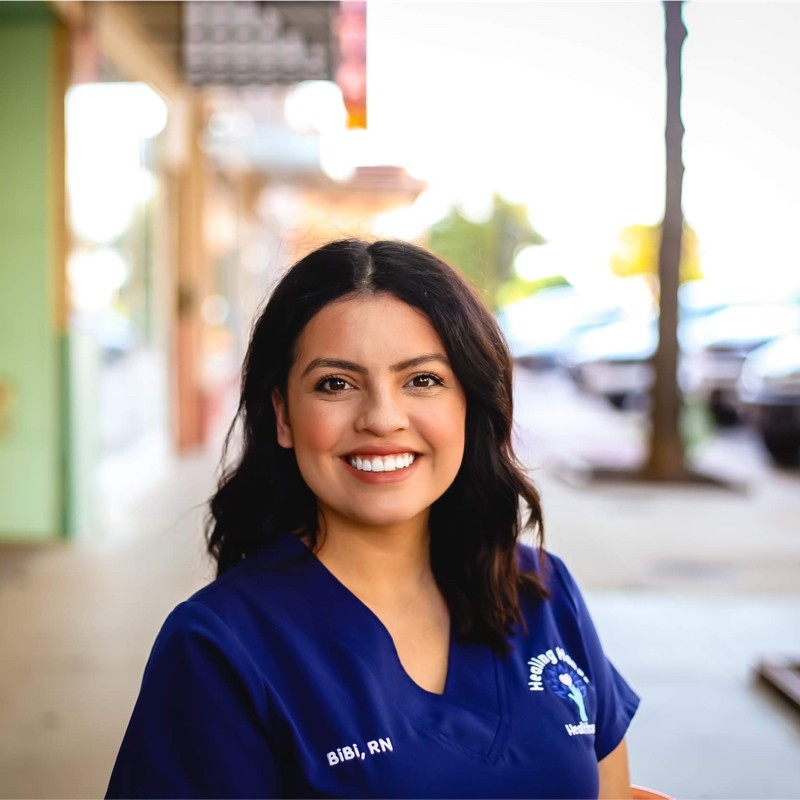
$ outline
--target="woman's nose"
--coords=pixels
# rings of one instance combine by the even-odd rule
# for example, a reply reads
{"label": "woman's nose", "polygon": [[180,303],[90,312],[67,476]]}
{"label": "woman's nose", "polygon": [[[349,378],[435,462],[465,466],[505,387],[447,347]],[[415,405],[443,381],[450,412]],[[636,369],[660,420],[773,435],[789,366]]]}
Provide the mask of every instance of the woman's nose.
{"label": "woman's nose", "polygon": [[408,427],[408,417],[401,400],[394,392],[386,390],[366,393],[356,423],[357,430],[370,432],[379,436],[386,436]]}

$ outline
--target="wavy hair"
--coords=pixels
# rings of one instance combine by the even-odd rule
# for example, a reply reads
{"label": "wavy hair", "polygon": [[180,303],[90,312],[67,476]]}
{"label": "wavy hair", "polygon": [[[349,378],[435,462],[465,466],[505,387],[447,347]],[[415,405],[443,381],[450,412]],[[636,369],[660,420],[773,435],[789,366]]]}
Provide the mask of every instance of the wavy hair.
{"label": "wavy hair", "polygon": [[519,593],[522,589],[542,598],[547,595],[541,574],[520,569],[516,549],[519,536],[526,528],[534,532],[539,549],[543,546],[543,518],[538,492],[515,457],[512,446],[512,360],[495,318],[461,274],[425,249],[405,242],[346,240],[331,242],[304,257],[283,276],[254,325],[244,364],[240,403],[226,440],[223,461],[238,423],[241,427],[241,452],[235,464],[224,471],[211,501],[206,530],[208,551],[216,561],[218,576],[265,545],[279,533],[289,531],[315,540],[318,522],[316,500],[300,474],[293,452],[278,445],[271,395],[276,387],[284,396],[299,337],[311,318],[331,302],[350,297],[388,293],[424,313],[442,340],[453,369],[466,395],[465,453],[455,481],[433,505],[429,516],[432,570],[450,611],[455,633],[461,641],[485,643],[503,652],[514,624],[522,622]]}

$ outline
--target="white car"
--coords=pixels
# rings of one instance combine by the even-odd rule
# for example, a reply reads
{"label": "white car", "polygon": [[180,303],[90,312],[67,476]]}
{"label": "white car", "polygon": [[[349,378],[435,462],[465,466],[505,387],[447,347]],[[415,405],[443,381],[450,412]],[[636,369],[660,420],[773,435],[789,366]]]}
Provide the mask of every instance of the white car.
{"label": "white car", "polygon": [[562,362],[579,387],[588,393],[606,398],[615,408],[625,408],[636,404],[646,398],[653,381],[653,370],[651,362],[658,341],[657,318],[649,314],[630,317],[593,330],[578,338],[562,357]]}
{"label": "white car", "polygon": [[578,336],[593,328],[607,324],[621,318],[624,312],[622,307],[611,298],[578,290],[569,285],[546,288],[529,297],[506,306],[498,311],[497,318],[507,340],[514,360],[521,365],[533,369],[543,369],[555,366],[559,363],[560,356]]}
{"label": "white car", "polygon": [[737,392],[737,385],[745,358],[757,348],[783,335],[800,330],[800,304],[784,302],[739,304],[728,307],[698,322],[694,332],[694,343],[688,350],[684,360],[686,383],[686,391],[701,399],[707,406],[719,425],[735,424],[741,418],[741,409]]}

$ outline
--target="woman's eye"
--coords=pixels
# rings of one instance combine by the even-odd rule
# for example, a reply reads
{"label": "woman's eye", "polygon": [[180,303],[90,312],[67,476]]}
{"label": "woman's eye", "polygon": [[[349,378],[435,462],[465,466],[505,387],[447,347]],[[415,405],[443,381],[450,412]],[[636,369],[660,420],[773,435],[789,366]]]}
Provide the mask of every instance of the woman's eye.
{"label": "woman's eye", "polygon": [[343,378],[335,376],[331,376],[324,379],[317,384],[316,389],[323,392],[330,393],[336,393],[341,392],[350,387],[350,384]]}
{"label": "woman's eye", "polygon": [[416,388],[431,388],[442,385],[441,379],[432,374],[422,374],[414,376],[411,380],[411,384]]}

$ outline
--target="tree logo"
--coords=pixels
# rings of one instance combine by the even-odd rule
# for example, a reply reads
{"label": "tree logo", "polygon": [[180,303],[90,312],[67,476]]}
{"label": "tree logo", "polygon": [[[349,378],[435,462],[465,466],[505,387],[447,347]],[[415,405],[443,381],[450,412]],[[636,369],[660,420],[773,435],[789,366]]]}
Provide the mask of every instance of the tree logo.
{"label": "tree logo", "polygon": [[580,721],[576,724],[565,723],[565,729],[570,736],[595,733],[595,725],[589,722],[586,701],[589,678],[564,649],[560,647],[556,647],[528,660],[530,670],[529,689],[533,692],[542,692],[546,689],[567,702]]}

